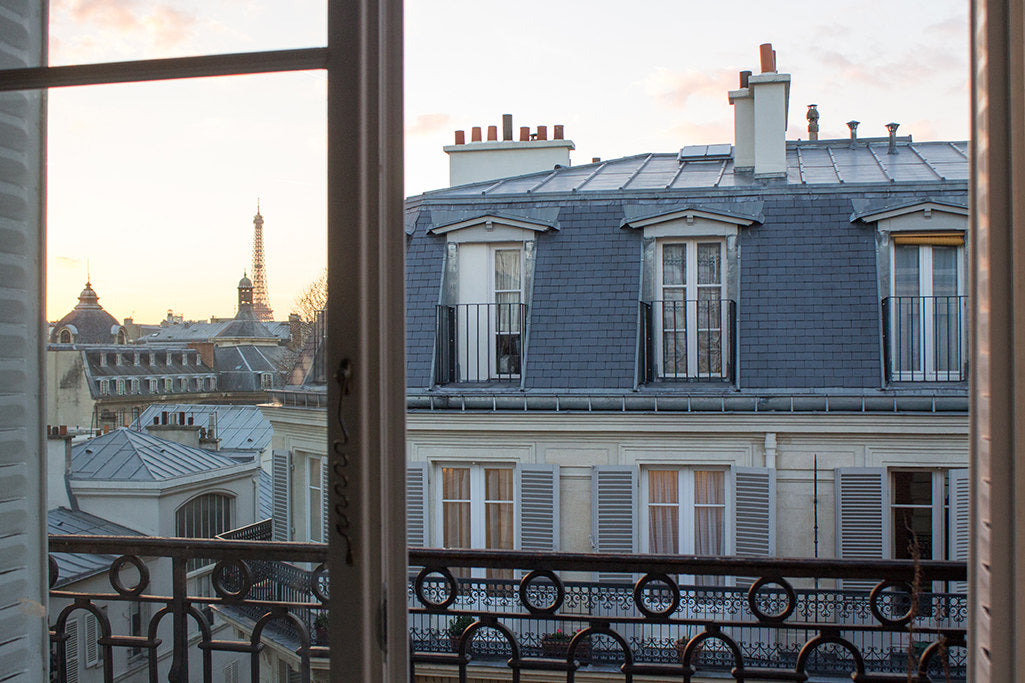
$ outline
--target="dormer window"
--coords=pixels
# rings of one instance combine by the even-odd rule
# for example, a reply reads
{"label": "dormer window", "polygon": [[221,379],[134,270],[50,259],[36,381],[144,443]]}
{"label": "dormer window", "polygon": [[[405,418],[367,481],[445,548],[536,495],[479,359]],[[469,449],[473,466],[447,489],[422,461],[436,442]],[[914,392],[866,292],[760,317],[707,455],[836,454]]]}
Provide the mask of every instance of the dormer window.
{"label": "dormer window", "polygon": [[526,348],[527,312],[537,234],[557,228],[553,222],[557,212],[526,219],[494,214],[479,215],[454,222],[444,222],[431,230],[431,234],[445,235],[448,242],[443,287],[443,302],[437,309],[435,374],[437,383],[463,382],[518,381],[522,377]]}
{"label": "dormer window", "polygon": [[739,229],[757,223],[761,205],[759,201],[743,207],[751,213],[738,213],[735,207],[728,212],[719,208],[688,206],[666,207],[653,214],[650,207],[627,207],[637,216],[628,215],[622,227],[643,230],[643,271],[640,310],[641,382],[670,381],[733,381],[735,374],[736,342],[737,237]]}
{"label": "dormer window", "polygon": [[68,344],[73,343],[73,337],[71,331],[66,328],[62,328],[58,336],[58,342],[64,344]]}
{"label": "dormer window", "polygon": [[967,380],[967,311],[965,234],[967,226],[967,207],[928,200],[915,200],[910,203],[887,207],[875,207],[854,215],[852,219],[875,224],[880,236],[878,258],[883,279],[880,288],[884,338],[883,342],[886,376],[889,382],[960,381]]}

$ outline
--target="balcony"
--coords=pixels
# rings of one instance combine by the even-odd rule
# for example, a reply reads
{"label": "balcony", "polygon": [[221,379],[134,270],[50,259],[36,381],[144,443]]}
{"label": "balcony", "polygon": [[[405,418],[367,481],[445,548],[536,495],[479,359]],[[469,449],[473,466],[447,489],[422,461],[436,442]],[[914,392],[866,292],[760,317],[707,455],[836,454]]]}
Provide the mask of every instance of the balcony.
{"label": "balcony", "polygon": [[523,351],[523,334],[526,328],[527,312],[526,303],[470,303],[451,305],[438,305],[436,309],[435,378],[437,384],[462,383],[509,382],[520,380]]}
{"label": "balcony", "polygon": [[731,383],[735,382],[736,354],[736,302],[731,300],[703,299],[692,300],[640,302],[641,340],[641,380],[646,383],[661,381],[723,382]]}
{"label": "balcony", "polygon": [[968,353],[967,338],[968,320],[966,296],[895,296],[882,299],[882,313],[886,375],[889,382],[962,382],[967,380],[967,363]]}
{"label": "balcony", "polygon": [[[412,668],[417,677],[507,678],[520,672],[540,672],[549,680],[571,680],[587,672],[589,679],[628,680],[636,674],[688,680],[695,674],[798,681],[831,675],[883,681],[928,680],[964,680],[967,596],[940,590],[966,579],[965,563],[937,562],[677,557],[455,550],[410,549],[409,562],[414,568],[407,594]],[[50,536],[50,552],[113,555],[105,588],[89,592],[54,586],[60,578],[51,570],[51,634],[59,680],[67,680],[68,615],[85,610],[101,616],[96,647],[103,648],[102,668],[112,667],[114,649],[142,651],[151,675],[172,680],[213,680],[214,656],[242,655],[255,681],[268,652],[292,662],[296,680],[327,679],[327,623],[321,618],[328,598],[325,545],[233,540]],[[142,636],[113,633],[106,613],[116,614],[133,602],[147,603],[152,614]],[[197,557],[216,561],[208,570],[212,595],[199,595],[185,567]],[[171,565],[165,583],[155,580],[158,570],[125,580],[137,565]],[[270,526],[263,523],[226,536],[266,538]],[[231,639],[215,638],[212,624],[229,624]],[[487,571],[503,578],[467,578]],[[204,615],[204,607],[216,612],[211,623]]]}

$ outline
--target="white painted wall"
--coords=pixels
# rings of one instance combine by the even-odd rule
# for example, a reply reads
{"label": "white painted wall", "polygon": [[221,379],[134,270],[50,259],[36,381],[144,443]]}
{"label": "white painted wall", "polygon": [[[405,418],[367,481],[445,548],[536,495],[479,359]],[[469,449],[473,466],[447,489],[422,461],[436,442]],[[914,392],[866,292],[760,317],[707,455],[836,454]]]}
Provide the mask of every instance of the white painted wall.
{"label": "white painted wall", "polygon": [[555,165],[570,166],[570,151],[576,148],[571,140],[538,140],[534,141],[511,141],[473,142],[461,145],[449,145],[442,148],[449,154],[450,166],[450,185],[455,186],[542,171],[552,171]]}

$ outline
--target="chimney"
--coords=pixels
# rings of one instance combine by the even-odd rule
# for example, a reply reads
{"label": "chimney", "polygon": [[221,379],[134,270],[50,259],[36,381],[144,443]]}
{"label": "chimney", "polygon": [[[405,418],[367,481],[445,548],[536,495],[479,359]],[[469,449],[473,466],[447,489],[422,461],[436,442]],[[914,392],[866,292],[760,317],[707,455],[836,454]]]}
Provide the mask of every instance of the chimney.
{"label": "chimney", "polygon": [[816,104],[809,104],[807,113],[809,140],[814,141],[818,140],[819,127],[818,123],[819,115]]}
{"label": "chimney", "polygon": [[455,140],[454,145],[461,145],[465,144],[465,131],[461,130],[455,130]]}
{"label": "chimney", "polygon": [[735,170],[742,172],[753,172],[756,178],[786,177],[786,143],[787,115],[789,100],[790,75],[777,73],[776,55],[770,43],[760,45],[760,53],[762,73],[755,75],[745,72],[740,73],[741,88],[729,92],[729,101],[734,106],[735,122],[735,142],[734,156]]}
{"label": "chimney", "polygon": [[482,126],[471,127],[471,140],[469,144],[460,144],[461,139],[457,130],[456,144],[442,148],[449,156],[451,185],[462,185],[545,171],[550,172],[555,166],[566,167],[571,166],[570,153],[575,147],[572,141],[565,139],[564,126],[556,125],[552,130],[553,137],[549,137],[549,127],[544,125],[538,126],[533,136],[529,127],[520,127],[518,140],[514,140],[512,115],[506,114],[502,116],[502,139],[498,140],[498,125],[487,126],[486,140],[482,140]]}
{"label": "chimney", "polygon": [[847,125],[850,131],[850,141],[849,148],[854,149],[857,138],[857,129],[860,123],[859,121],[855,120],[847,121]]}
{"label": "chimney", "polygon": [[896,134],[899,124],[894,122],[892,122],[885,125],[889,135],[888,154],[897,154],[896,141]]}

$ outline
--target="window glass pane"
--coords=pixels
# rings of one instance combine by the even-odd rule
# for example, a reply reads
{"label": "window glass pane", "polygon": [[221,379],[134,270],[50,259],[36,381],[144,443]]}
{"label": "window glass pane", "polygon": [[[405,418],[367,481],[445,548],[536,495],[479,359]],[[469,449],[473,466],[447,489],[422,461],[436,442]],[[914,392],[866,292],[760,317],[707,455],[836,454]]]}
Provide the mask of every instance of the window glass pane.
{"label": "window glass pane", "polygon": [[659,554],[674,554],[679,552],[679,506],[658,505],[649,507],[649,552]]}
{"label": "window glass pane", "polygon": [[485,540],[487,549],[512,549],[514,541],[513,526],[514,507],[511,503],[486,503],[485,508],[486,519]]}
{"label": "window glass pane", "polygon": [[665,244],[662,251],[663,280],[663,285],[682,285],[685,283],[686,273],[685,263],[686,245],[682,244]]}
{"label": "window glass pane", "polygon": [[326,4],[324,0],[261,0],[257,2],[203,2],[199,0],[176,0],[172,2],[100,2],[84,1],[50,2],[49,60],[52,65],[114,61],[319,46],[326,45]]}
{"label": "window glass pane", "polygon": [[444,502],[443,507],[443,546],[447,548],[467,548],[471,547],[470,514],[471,507],[469,502]]}
{"label": "window glass pane", "polygon": [[513,501],[513,470],[506,468],[487,468],[485,471],[485,483],[486,499],[489,501]]}
{"label": "window glass pane", "polygon": [[649,470],[648,477],[649,501],[652,503],[667,503],[678,504],[679,500],[678,471],[673,470]]}
{"label": "window glass pane", "polygon": [[469,500],[470,496],[470,472],[469,468],[456,468],[446,467],[442,469],[443,491],[442,497],[446,500]]}
{"label": "window glass pane", "polygon": [[725,495],[724,491],[725,471],[694,471],[695,493],[695,504],[700,505],[704,504],[725,505]]}
{"label": "window glass pane", "polygon": [[893,503],[899,505],[903,504],[910,505],[924,505],[928,506],[932,504],[932,472],[926,471],[898,471],[892,473],[893,487]]}
{"label": "window glass pane", "polygon": [[914,245],[897,245],[894,249],[894,295],[899,296],[918,296],[920,292],[919,267],[919,247]]}
{"label": "window glass pane", "polygon": [[697,248],[698,284],[719,284],[721,281],[721,247],[720,243],[698,243]]}
{"label": "window glass pane", "polygon": [[932,510],[929,506],[921,508],[894,508],[894,557],[898,559],[911,559],[915,556],[912,550],[913,545],[917,540],[919,551],[919,559],[929,559],[933,558]]}
{"label": "window glass pane", "polygon": [[933,274],[933,295],[939,297],[954,296],[958,295],[957,268],[958,247],[932,246]]}
{"label": "window glass pane", "polygon": [[521,273],[519,249],[501,249],[495,251],[495,291],[520,289],[520,279]]}

